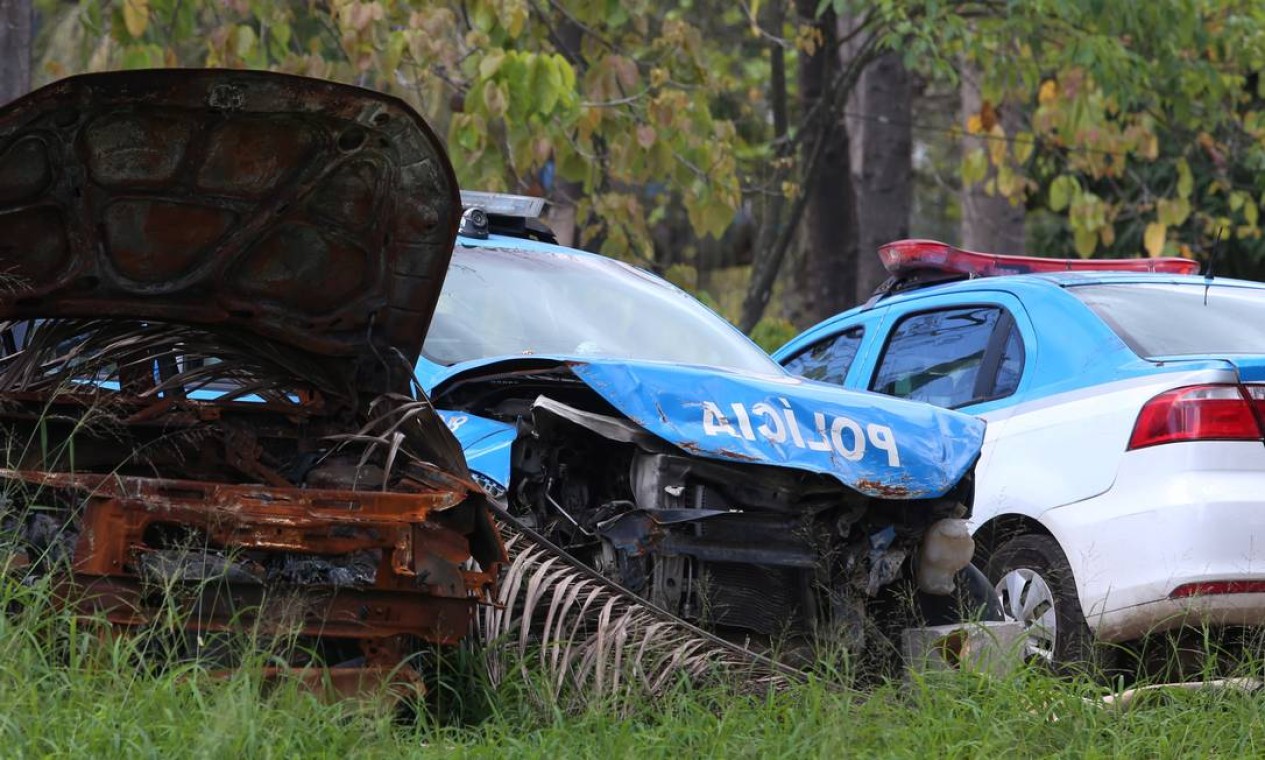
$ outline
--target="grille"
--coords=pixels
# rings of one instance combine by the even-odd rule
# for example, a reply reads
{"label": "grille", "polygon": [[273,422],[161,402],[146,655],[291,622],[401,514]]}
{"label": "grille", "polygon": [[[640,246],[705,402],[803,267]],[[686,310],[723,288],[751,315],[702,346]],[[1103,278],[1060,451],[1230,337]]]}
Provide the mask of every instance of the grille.
{"label": "grille", "polygon": [[703,564],[702,596],[705,601],[704,613],[711,624],[745,629],[768,635],[774,635],[805,628],[802,611],[803,588],[806,582],[803,571],[792,568],[783,568],[749,564],[712,562]]}

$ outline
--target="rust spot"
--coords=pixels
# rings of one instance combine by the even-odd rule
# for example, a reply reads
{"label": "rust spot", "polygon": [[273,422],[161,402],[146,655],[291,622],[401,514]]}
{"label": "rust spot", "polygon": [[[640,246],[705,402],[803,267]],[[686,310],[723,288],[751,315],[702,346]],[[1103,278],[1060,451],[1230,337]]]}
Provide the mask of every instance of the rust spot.
{"label": "rust spot", "polygon": [[856,482],[856,488],[865,493],[886,498],[910,498],[912,493],[908,487],[901,485],[886,483],[867,479],[863,479]]}

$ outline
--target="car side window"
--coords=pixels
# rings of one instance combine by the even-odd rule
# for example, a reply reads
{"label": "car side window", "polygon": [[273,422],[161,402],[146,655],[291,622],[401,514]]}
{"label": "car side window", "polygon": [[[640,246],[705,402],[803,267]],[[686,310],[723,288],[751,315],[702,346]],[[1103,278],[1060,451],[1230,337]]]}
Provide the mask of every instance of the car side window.
{"label": "car side window", "polygon": [[847,374],[859,350],[864,333],[863,328],[858,326],[816,343],[795,356],[784,365],[789,372],[813,380],[842,385]]}
{"label": "car side window", "polygon": [[1024,359],[1023,344],[1018,328],[1011,319],[996,376],[994,387],[989,397],[994,398],[1001,398],[1013,394],[1017,389],[1022,372]]}
{"label": "car side window", "polygon": [[903,318],[892,331],[871,385],[873,391],[951,408],[1009,395],[1017,388],[1023,365],[1023,345],[1013,319],[1004,309],[993,306],[973,306],[918,313]]}

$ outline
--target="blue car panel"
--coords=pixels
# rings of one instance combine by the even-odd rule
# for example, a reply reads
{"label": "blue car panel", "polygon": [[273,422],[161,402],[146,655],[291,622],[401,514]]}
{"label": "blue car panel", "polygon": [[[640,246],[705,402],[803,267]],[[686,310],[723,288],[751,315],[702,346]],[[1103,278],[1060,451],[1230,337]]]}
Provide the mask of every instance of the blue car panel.
{"label": "blue car panel", "polygon": [[480,474],[503,488],[508,488],[510,472],[510,450],[517,433],[513,425],[462,412],[442,410],[436,410],[462,447],[470,470]]}

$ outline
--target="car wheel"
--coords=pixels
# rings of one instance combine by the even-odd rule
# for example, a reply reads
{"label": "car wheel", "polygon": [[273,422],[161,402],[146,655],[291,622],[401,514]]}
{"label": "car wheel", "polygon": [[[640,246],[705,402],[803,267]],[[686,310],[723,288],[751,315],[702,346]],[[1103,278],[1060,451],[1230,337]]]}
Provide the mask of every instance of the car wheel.
{"label": "car wheel", "polygon": [[1016,537],[1003,544],[991,554],[986,573],[1000,597],[1003,610],[1007,616],[1023,623],[1027,636],[1026,648],[1029,660],[1060,670],[1074,669],[1086,666],[1105,666],[1101,649],[1096,645],[1081,608],[1071,567],[1063,551],[1052,537],[1038,534],[1029,534]]}

